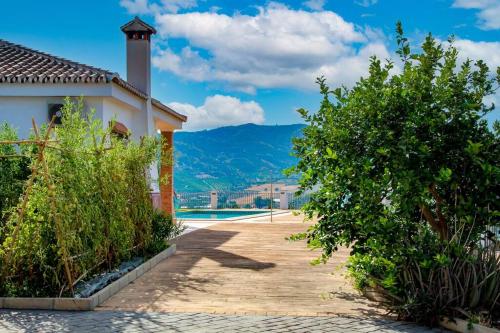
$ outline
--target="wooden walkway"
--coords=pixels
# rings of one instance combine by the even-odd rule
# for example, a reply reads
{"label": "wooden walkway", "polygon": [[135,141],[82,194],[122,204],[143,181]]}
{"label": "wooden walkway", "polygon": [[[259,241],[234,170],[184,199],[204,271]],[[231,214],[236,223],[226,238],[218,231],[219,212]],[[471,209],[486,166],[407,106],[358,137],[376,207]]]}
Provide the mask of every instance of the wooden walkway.
{"label": "wooden walkway", "polygon": [[275,217],[273,223],[266,222],[256,223],[228,222],[220,223],[188,233],[177,240],[177,253],[157,266],[107,301],[99,310],[114,310],[172,312],[199,312],[231,314],[251,314],[313,316],[334,315],[377,316],[382,313],[376,306],[357,294],[344,276],[342,266],[349,252],[344,249],[338,252],[327,265],[313,266],[308,263],[319,254],[306,249],[305,242],[290,242],[284,239],[291,234],[305,231],[309,225],[302,223],[302,218],[288,215]]}

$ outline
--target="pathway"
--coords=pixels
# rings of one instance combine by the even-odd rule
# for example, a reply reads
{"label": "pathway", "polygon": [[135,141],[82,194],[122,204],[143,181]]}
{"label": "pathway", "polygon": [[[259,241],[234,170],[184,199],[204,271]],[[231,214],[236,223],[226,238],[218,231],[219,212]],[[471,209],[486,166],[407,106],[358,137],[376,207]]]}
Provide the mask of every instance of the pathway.
{"label": "pathway", "polygon": [[114,296],[94,312],[64,312],[0,310],[0,332],[136,332],[323,332],[395,332],[418,333],[439,331],[416,325],[390,320],[373,304],[358,295],[346,280],[342,266],[348,255],[347,249],[340,250],[327,265],[312,266],[308,263],[319,253],[306,250],[304,242],[289,242],[284,239],[291,234],[305,231],[309,225],[301,223],[301,218],[288,215],[274,217],[273,225],[263,219],[250,223],[237,222],[208,224],[206,228],[198,228],[204,224],[191,224],[194,230],[177,239],[178,253],[160,264]]}
{"label": "pathway", "polygon": [[166,313],[144,312],[125,312],[107,311],[70,313],[66,312],[20,311],[10,311],[0,310],[0,333],[29,332],[40,332],[108,333],[128,332],[132,333],[151,332],[198,332],[202,333],[237,332],[310,333],[334,332],[343,333],[366,333],[370,332],[379,333],[416,333],[439,332],[437,329],[433,330],[407,323],[376,319],[364,319],[345,317],[303,317],[273,316],[250,316],[220,315],[201,313]]}
{"label": "pathway", "polygon": [[348,255],[347,249],[340,250],[327,265],[310,266],[310,261],[318,255],[317,251],[313,252],[307,249],[304,242],[289,242],[285,238],[291,234],[305,231],[308,225],[301,222],[301,218],[288,215],[275,217],[273,223],[248,223],[236,222],[218,223],[186,234],[177,241],[177,251],[176,255],[164,261],[130,285],[104,303],[100,310],[132,310],[166,312],[199,312],[229,314],[286,315],[309,316],[338,314],[349,315],[377,315],[382,313],[376,306],[357,294],[345,278],[342,266]]}

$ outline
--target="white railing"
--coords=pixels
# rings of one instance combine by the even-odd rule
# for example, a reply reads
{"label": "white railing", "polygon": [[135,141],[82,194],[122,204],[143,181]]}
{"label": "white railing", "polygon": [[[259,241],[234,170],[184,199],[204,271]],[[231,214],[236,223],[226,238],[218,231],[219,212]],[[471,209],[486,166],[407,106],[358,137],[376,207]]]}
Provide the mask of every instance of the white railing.
{"label": "white railing", "polygon": [[187,209],[211,209],[210,200],[210,192],[181,192],[183,193],[176,192],[174,198],[174,204],[176,208]]}
{"label": "white railing", "polygon": [[484,246],[488,247],[492,246],[496,246],[498,251],[499,249],[500,251],[500,226],[493,226],[488,228],[489,230],[493,235],[494,236],[490,238],[488,237],[484,237],[483,242],[482,240]]}
{"label": "white railing", "polygon": [[288,192],[252,191],[214,191],[210,192],[176,192],[174,202],[176,209],[266,209],[270,209],[272,204],[272,209],[300,209],[304,204],[308,202],[310,198],[310,194],[304,194],[297,196],[293,193]]}

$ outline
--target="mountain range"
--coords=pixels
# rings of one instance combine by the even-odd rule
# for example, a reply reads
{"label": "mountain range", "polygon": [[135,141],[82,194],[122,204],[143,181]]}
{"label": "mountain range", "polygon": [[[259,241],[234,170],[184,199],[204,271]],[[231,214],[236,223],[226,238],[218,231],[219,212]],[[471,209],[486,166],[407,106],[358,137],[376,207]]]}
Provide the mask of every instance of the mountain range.
{"label": "mountain range", "polygon": [[241,190],[255,184],[273,181],[273,182],[296,183],[296,179],[286,178],[283,174],[283,170],[297,163],[296,157],[291,156],[292,138],[300,136],[305,125],[301,124],[272,126],[266,125],[246,124],[237,126],[230,126],[194,132],[175,132],[174,137],[174,143],[175,149],[174,184],[176,192],[191,192],[217,190]]}

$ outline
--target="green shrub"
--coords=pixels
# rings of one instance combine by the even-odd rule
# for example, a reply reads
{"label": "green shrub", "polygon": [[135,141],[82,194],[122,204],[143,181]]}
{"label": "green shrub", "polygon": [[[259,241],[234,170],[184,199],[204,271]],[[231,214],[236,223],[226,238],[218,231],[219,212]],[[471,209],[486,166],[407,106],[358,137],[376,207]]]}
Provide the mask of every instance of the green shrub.
{"label": "green shrub", "polygon": [[[30,163],[37,171],[26,207],[24,218],[20,221],[21,202],[17,203],[17,207],[10,216],[0,237],[0,259],[3,263],[2,274],[2,294],[14,296],[55,296],[69,293],[70,283],[87,274],[114,266],[136,254],[144,254],[146,248],[152,241],[152,227],[153,211],[150,195],[150,185],[147,175],[148,169],[156,158],[159,144],[154,138],[144,138],[140,143],[124,141],[111,135],[110,129],[94,118],[92,112],[84,115],[82,99],[76,104],[67,99],[63,109],[62,125],[55,127],[52,139],[58,141],[45,150],[44,160],[48,168],[37,166],[37,149],[31,149]],[[40,131],[42,137],[48,129],[44,128]]]}
{"label": "green shrub", "polygon": [[383,295],[389,309],[398,313],[401,318],[434,324],[441,315],[475,316],[480,313],[489,321],[500,317],[500,263],[494,249],[499,242],[488,230],[499,225],[500,125],[497,121],[490,129],[485,117],[495,106],[485,104],[484,98],[494,93],[500,79],[500,67],[495,78],[483,61],[457,63],[458,52],[453,46],[453,39],[446,48],[429,35],[422,45],[420,53],[413,53],[398,24],[397,37],[402,68],[393,75],[394,64],[388,60],[384,65],[376,57],[372,57],[368,77],[362,79],[351,89],[344,88],[330,89],[323,78],[318,80],[323,98],[319,111],[312,114],[303,109],[299,111],[308,125],[304,130],[304,136],[294,140],[294,150],[299,164],[288,172],[301,172],[301,190],[319,188],[304,207],[307,217],[318,216],[318,222],[305,234],[310,246],[324,249],[320,261],[326,261],[339,246],[351,246],[352,251],[348,266],[356,286],[361,289],[370,288]]}
{"label": "green shrub", "polygon": [[271,199],[265,198],[267,199],[265,199],[260,196],[258,196],[254,198],[254,203],[255,207],[259,209],[266,208],[271,208]]}
{"label": "green shrub", "polygon": [[152,224],[152,238],[150,243],[148,246],[147,251],[153,254],[158,253],[167,248],[168,244],[168,240],[172,239],[180,235],[185,229],[183,225],[179,222],[175,224],[171,215],[164,213],[160,211],[155,211],[153,215]]}
{"label": "green shrub", "polygon": [[[6,145],[0,145],[0,231],[5,222],[8,217],[9,210],[18,203],[19,198],[22,194],[24,182],[28,177],[30,172],[29,167],[29,159],[26,157],[17,157],[13,158],[9,156],[21,153],[20,156],[26,150],[18,151],[15,145]],[[6,124],[0,124],[0,141],[14,141],[18,140],[16,131]]]}

